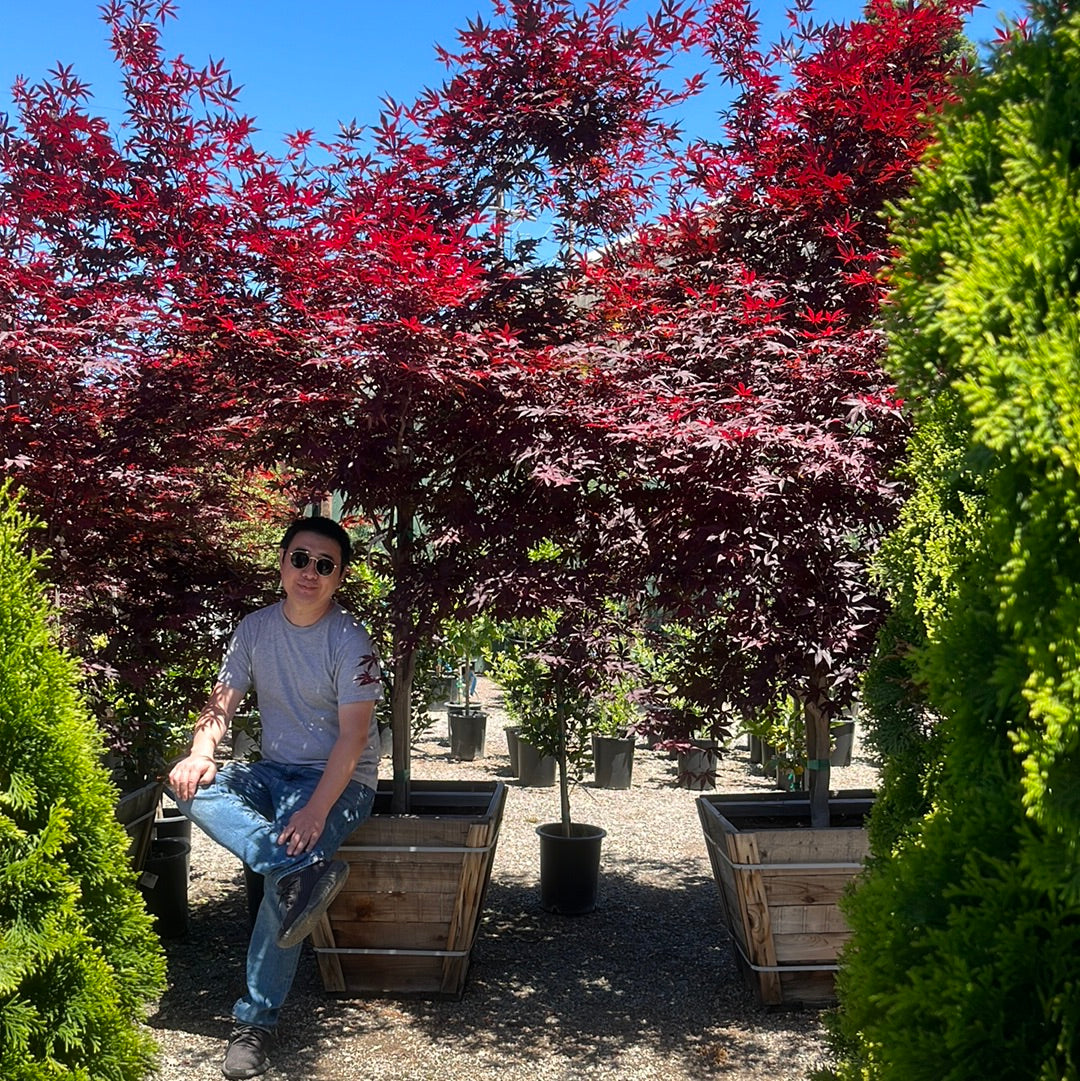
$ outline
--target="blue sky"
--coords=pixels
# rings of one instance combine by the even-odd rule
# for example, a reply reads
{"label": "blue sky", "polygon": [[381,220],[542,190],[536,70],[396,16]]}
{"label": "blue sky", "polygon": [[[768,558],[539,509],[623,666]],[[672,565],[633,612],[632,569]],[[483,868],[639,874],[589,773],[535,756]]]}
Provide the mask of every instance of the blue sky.
{"label": "blue sky", "polygon": [[[432,48],[436,42],[453,47],[456,29],[478,14],[489,15],[489,0],[308,0],[178,0],[178,19],[168,22],[165,41],[170,56],[180,52],[194,65],[223,57],[236,82],[243,85],[239,108],[256,119],[263,134],[256,142],[270,150],[279,149],[281,135],[303,128],[314,128],[318,137],[333,135],[340,120],[375,121],[384,94],[408,103],[426,86],[439,84],[444,74]],[[0,0],[0,112],[10,108],[9,88],[18,74],[38,82],[58,61],[72,65],[78,75],[92,84],[96,109],[111,120],[122,117],[117,74],[94,0]],[[994,0],[974,16],[968,33],[976,42],[990,39],[1000,11],[1014,17],[1027,7],[1019,0]],[[707,95],[683,116],[688,134],[707,134],[722,103]],[[820,17],[842,20],[857,16],[863,6],[854,0],[819,0],[816,10]],[[783,25],[784,0],[760,0],[767,36]],[[629,11],[637,17],[656,6],[656,0],[632,0]]]}

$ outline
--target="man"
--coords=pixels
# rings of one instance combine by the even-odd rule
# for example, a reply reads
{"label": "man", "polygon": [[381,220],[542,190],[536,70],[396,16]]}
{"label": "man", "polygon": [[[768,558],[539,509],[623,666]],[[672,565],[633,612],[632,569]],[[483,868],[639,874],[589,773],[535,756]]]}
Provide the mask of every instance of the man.
{"label": "man", "polygon": [[[235,1023],[221,1070],[228,1079],[250,1078],[265,1072],[278,1015],[293,982],[302,943],[346,881],[348,866],[333,858],[342,840],[371,814],[380,751],[374,704],[380,696],[379,670],[367,630],[333,599],[352,555],[348,533],[330,518],[314,517],[294,521],[281,540],[279,561],[284,600],[244,617],[232,637],[211,696],[197,718],[191,749],[169,772],[169,786],[179,808],[213,838],[265,877],[266,888],[248,947],[246,993],[233,1007]],[[219,769],[213,755],[243,697],[254,688],[261,722],[261,760],[229,763]]]}

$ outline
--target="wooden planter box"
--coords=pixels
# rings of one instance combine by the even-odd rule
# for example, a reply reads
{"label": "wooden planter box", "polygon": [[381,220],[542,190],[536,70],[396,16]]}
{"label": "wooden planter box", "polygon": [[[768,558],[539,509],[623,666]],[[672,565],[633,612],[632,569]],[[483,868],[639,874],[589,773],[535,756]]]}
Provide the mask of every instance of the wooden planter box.
{"label": "wooden planter box", "polygon": [[129,838],[128,854],[133,868],[137,873],[142,871],[149,853],[153,833],[156,810],[164,788],[163,782],[151,781],[141,787],[120,797],[115,810],[115,816],[123,826]]}
{"label": "wooden planter box", "polygon": [[471,952],[478,931],[506,797],[503,782],[414,781],[411,785],[411,814],[390,815],[391,784],[380,781],[373,817],[346,839],[337,856],[351,864],[350,879],[312,935],[325,990],[360,995],[458,998],[463,993]]}
{"label": "wooden planter box", "polygon": [[793,1004],[823,1005],[835,1001],[834,978],[839,950],[851,934],[837,903],[850,881],[859,873],[868,850],[864,821],[874,802],[872,791],[839,792],[830,802],[833,824],[827,829],[810,829],[809,794],[798,792],[715,794],[698,797],[697,804],[727,927],[744,977],[760,1003],[768,1005]]}

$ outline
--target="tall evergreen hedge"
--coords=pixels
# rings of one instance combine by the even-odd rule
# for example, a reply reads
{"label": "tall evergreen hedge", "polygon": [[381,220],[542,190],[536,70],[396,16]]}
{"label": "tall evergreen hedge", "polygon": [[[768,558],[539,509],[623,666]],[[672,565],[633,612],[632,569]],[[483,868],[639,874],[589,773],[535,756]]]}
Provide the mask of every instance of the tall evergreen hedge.
{"label": "tall evergreen hedge", "polygon": [[[915,491],[881,565],[898,611],[888,640],[883,640],[877,685],[878,739],[887,753],[882,822],[875,823],[873,869],[846,907],[854,932],[839,980],[841,1003],[836,1028],[844,1081],[943,1081],[1080,1079],[1080,18],[1062,3],[1045,5],[1029,39],[1014,38],[940,128],[940,144],[900,214],[890,360],[903,394],[917,403],[909,469]],[[920,725],[934,737],[919,743]],[[897,694],[890,714],[889,681]]]}
{"label": "tall evergreen hedge", "polygon": [[117,795],[100,763],[101,747],[97,729],[78,698],[76,663],[57,646],[50,609],[38,578],[39,560],[29,554],[25,542],[31,523],[18,508],[8,485],[0,485],[0,1077],[7,1081],[67,1079],[121,1081],[144,1077],[152,1067],[155,1049],[140,1021],[148,1002],[160,992],[164,974],[162,953],[134,882],[127,855],[127,836],[114,818]]}

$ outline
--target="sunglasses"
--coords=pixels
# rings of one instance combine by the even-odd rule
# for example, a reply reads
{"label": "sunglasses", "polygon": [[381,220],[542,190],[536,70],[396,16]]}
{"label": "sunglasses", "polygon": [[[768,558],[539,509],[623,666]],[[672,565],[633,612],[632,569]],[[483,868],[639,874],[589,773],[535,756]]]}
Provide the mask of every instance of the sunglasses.
{"label": "sunglasses", "polygon": [[[327,577],[333,574],[337,567],[337,563],[326,557],[319,557],[314,559],[314,567],[317,574],[322,577]],[[289,557],[289,561],[295,569],[302,570],[307,567],[313,558],[306,550],[299,549],[293,551]]]}

